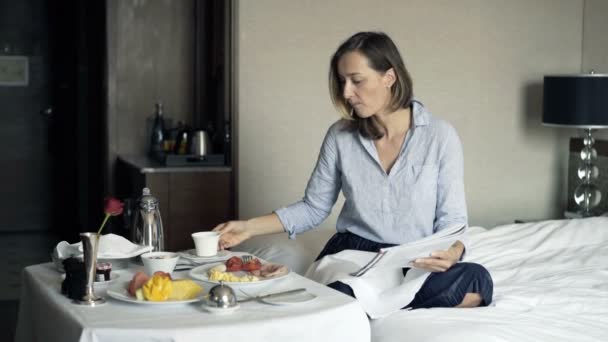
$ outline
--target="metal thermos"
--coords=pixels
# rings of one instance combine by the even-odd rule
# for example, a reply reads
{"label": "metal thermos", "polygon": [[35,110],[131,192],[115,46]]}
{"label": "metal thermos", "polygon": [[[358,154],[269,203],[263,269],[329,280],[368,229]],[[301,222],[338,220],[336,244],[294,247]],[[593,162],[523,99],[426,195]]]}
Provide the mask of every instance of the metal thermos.
{"label": "metal thermos", "polygon": [[140,245],[147,246],[152,246],[152,251],[164,251],[165,247],[164,238],[164,234],[161,216],[158,201],[155,197],[151,195],[149,188],[144,188],[142,191],[142,197],[138,200],[139,211],[135,213],[133,229],[133,242]]}

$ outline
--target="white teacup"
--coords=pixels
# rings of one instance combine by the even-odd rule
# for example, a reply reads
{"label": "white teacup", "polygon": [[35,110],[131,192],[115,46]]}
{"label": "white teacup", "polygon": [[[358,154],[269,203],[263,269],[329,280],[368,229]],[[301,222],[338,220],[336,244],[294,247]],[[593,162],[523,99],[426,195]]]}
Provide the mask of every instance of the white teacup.
{"label": "white teacup", "polygon": [[214,256],[218,253],[219,233],[210,231],[204,232],[196,232],[191,235],[194,241],[195,248],[197,256],[202,256],[206,257],[210,256]]}
{"label": "white teacup", "polygon": [[167,273],[172,273],[180,257],[175,253],[169,252],[151,252],[140,255],[144,266],[144,271],[147,275],[151,277],[155,272],[160,271]]}

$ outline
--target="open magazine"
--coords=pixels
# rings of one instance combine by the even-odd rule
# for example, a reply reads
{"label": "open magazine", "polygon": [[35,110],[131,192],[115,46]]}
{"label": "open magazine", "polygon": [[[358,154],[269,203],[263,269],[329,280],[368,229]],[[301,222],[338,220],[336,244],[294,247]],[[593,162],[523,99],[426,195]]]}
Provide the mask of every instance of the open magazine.
{"label": "open magazine", "polygon": [[408,267],[409,263],[416,259],[429,256],[433,251],[442,250],[446,250],[464,234],[466,225],[459,224],[444,229],[434,234],[413,242],[397,246],[382,249],[365,265],[355,272],[349,274],[356,277],[361,276],[374,267],[390,266],[391,267]]}

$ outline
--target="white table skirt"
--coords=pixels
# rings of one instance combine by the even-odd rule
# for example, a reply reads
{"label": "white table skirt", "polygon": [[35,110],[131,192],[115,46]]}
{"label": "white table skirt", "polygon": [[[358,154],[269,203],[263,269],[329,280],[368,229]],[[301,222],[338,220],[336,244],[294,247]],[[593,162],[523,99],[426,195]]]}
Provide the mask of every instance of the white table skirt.
{"label": "white table skirt", "polygon": [[[49,263],[27,267],[22,273],[22,290],[16,336],[16,342],[35,341],[125,342],[162,341],[212,341],[216,342],[241,340],[294,342],[301,341],[370,341],[370,327],[368,319],[358,303],[349,297],[294,273],[266,285],[247,288],[248,292],[266,293],[301,287],[318,296],[315,300],[305,303],[289,305],[272,305],[256,302],[243,303],[237,311],[229,315],[213,315],[203,310],[200,303],[183,305],[159,306],[141,305],[119,301],[106,296],[107,285],[95,287],[95,293],[107,299],[107,304],[93,308],[72,304],[68,298],[60,294],[62,275]],[[135,269],[116,271],[120,276],[116,281],[129,281]],[[187,272],[176,275],[186,278]],[[210,285],[205,285],[205,291],[209,290]]]}

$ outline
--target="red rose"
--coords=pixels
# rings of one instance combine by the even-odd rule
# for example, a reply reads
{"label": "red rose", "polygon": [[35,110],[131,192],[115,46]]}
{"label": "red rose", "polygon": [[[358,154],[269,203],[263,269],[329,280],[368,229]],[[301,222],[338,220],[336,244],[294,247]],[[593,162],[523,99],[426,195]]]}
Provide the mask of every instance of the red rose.
{"label": "red rose", "polygon": [[104,208],[105,216],[103,221],[97,233],[98,237],[110,216],[115,216],[122,215],[124,203],[119,200],[115,198],[111,197],[105,197],[105,203]]}
{"label": "red rose", "polygon": [[119,200],[115,198],[111,197],[106,197],[105,199],[104,212],[108,215],[113,216],[117,216],[121,214],[122,215],[124,203]]}

